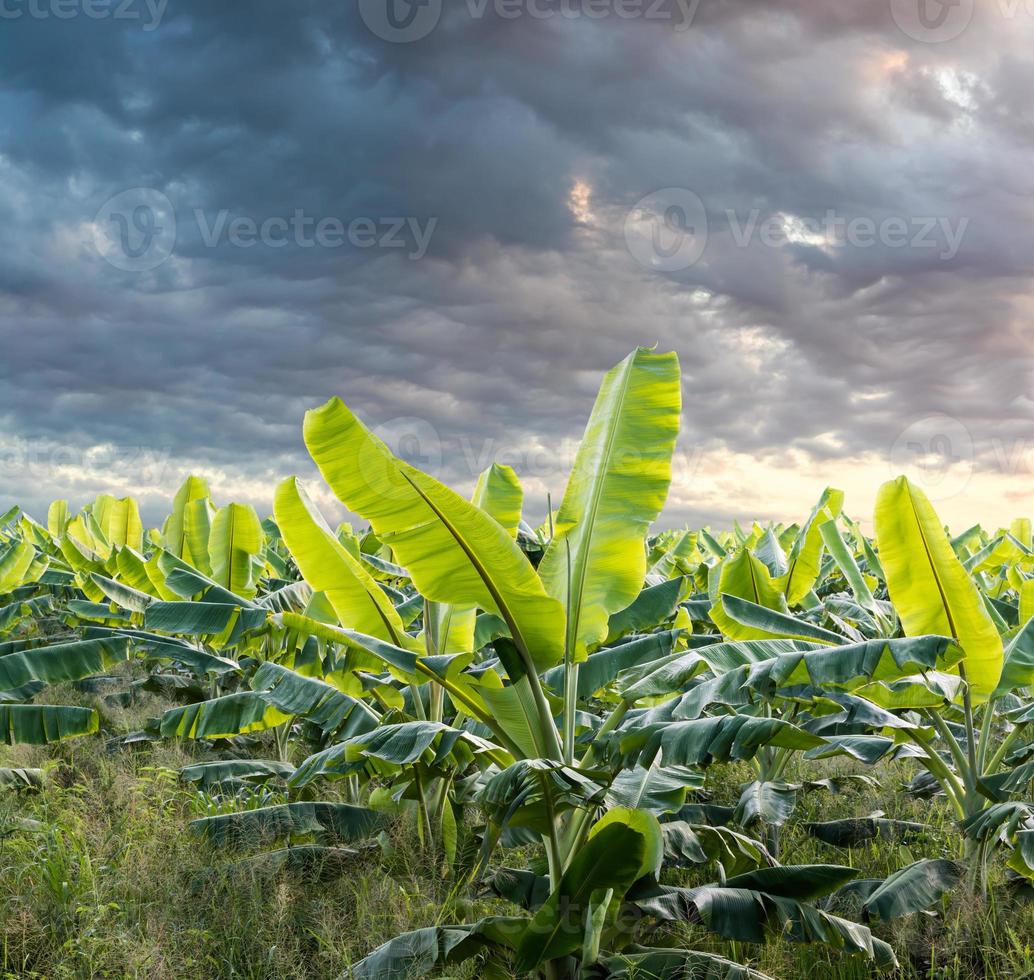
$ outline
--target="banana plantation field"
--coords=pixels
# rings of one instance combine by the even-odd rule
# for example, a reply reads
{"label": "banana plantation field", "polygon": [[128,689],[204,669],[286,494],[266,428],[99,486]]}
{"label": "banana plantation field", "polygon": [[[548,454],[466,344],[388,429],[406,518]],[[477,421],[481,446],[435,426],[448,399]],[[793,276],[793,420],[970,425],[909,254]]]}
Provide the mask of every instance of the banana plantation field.
{"label": "banana plantation field", "polygon": [[2,977],[349,977],[362,980],[444,977],[657,980],[763,977],[1021,977],[1034,963],[1034,545],[1030,520],[950,534],[921,490],[901,477],[880,487],[869,536],[836,488],[802,504],[800,523],[659,531],[682,409],[677,357],[640,348],[605,376],[558,509],[538,528],[523,520],[520,475],[498,464],[483,472],[470,500],[397,457],[336,397],[304,418],[303,439],[327,486],[360,522],[332,529],[294,477],[275,487],[273,514],[211,500],[205,479],[187,478],[159,529],[144,528],[135,501],[102,496],[78,512],[56,500],[41,524],[15,507],[0,518],[0,969]]}

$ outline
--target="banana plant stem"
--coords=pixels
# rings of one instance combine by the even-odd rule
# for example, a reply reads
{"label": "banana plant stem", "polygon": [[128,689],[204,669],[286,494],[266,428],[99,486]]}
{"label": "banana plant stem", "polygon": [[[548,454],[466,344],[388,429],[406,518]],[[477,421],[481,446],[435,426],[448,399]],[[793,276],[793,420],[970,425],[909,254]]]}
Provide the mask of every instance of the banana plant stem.
{"label": "banana plant stem", "polygon": [[986,765],[985,772],[989,774],[995,772],[1019,735],[1020,731],[1018,726],[1008,733],[1003,741]]}
{"label": "banana plant stem", "polygon": [[992,724],[995,716],[994,701],[989,700],[984,706],[981,723],[979,743],[977,749],[977,761],[980,773],[982,774],[987,760],[987,752]]}
{"label": "banana plant stem", "polygon": [[951,754],[967,792],[971,789],[972,776],[966,755],[943,718],[935,711],[928,709],[923,712],[946,744]]}
{"label": "banana plant stem", "polygon": [[589,746],[579,763],[580,768],[585,769],[590,767],[595,759],[595,747],[601,738],[609,734],[618,727],[632,706],[632,702],[623,699],[605,720],[603,725],[595,734],[593,741]]}
{"label": "banana plant stem", "polygon": [[926,756],[921,760],[931,774],[937,779],[960,819],[964,819],[966,815],[961,801],[964,794],[964,790],[958,779],[950,770],[941,758],[934,747],[916,732],[908,732],[908,737],[924,750]]}

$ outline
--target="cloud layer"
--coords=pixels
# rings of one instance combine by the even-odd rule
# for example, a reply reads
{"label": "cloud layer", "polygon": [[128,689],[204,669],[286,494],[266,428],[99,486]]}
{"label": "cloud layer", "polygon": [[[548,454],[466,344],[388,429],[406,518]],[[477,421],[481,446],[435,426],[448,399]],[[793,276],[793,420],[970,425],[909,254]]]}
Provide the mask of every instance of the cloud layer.
{"label": "cloud layer", "polygon": [[953,521],[999,522],[1029,510],[1025,489],[1034,465],[1034,365],[1030,332],[1034,254],[1034,61],[1034,9],[1012,0],[942,9],[938,0],[787,0],[773,4],[711,0],[474,0],[393,10],[434,20],[421,39],[393,41],[384,2],[214,4],[200,0],[5,0],[0,36],[0,331],[0,503],[18,502],[37,515],[57,495],[81,502],[102,490],[140,494],[152,522],[161,519],[167,494],[189,470],[210,474],[219,499],[248,499],[267,509],[274,481],[293,472],[314,475],[300,440],[303,411],[338,393],[403,451],[464,489],[493,457],[515,464],[524,478],[533,515],[558,494],[601,374],[638,343],[678,350],[684,369],[684,423],[667,522],[802,517],[826,483],[846,485],[849,509],[864,516],[880,480],[910,466]]}

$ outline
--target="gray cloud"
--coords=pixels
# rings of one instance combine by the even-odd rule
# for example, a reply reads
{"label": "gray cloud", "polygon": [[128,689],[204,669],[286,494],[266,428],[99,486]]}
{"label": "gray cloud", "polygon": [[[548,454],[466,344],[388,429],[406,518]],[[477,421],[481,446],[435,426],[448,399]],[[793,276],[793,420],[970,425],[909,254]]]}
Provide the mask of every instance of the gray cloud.
{"label": "gray cloud", "polygon": [[[171,0],[155,30],[133,20],[12,18],[0,30],[0,247],[0,325],[4,346],[0,395],[0,496],[41,515],[49,498],[124,489],[139,493],[153,522],[187,467],[203,467],[223,491],[267,507],[274,479],[292,472],[313,475],[300,440],[303,411],[338,393],[372,423],[420,418],[434,435],[429,457],[444,477],[469,488],[476,466],[499,454],[525,472],[535,513],[564,486],[565,447],[581,433],[601,373],[639,342],[679,351],[685,372],[683,452],[690,458],[753,453],[761,467],[800,451],[816,490],[838,461],[887,456],[913,421],[940,412],[957,419],[972,436],[974,465],[994,474],[1004,450],[1034,438],[1034,366],[1030,354],[1034,113],[1029,97],[1034,17],[1001,3],[981,7],[957,40],[924,45],[898,28],[888,3],[700,2],[687,31],[661,20],[575,17],[471,17],[468,4],[448,4],[441,24],[423,41],[392,45],[371,34],[351,5],[257,2],[246,7]],[[699,262],[665,273],[642,266],[624,245],[625,215],[647,193],[672,187],[694,191],[707,213],[708,241]],[[92,222],[106,200],[133,187],[160,190],[175,208],[176,245],[166,262],[138,272],[113,267],[98,254]],[[435,224],[426,256],[411,260],[412,247],[342,244],[205,242],[217,222],[287,220],[299,211],[308,222],[370,220],[383,241],[394,217]],[[697,502],[682,493],[667,520],[744,517],[736,500]],[[864,241],[829,242],[820,231],[829,212]],[[760,228],[791,230],[790,239],[767,243]],[[932,246],[911,241],[932,220]]]}

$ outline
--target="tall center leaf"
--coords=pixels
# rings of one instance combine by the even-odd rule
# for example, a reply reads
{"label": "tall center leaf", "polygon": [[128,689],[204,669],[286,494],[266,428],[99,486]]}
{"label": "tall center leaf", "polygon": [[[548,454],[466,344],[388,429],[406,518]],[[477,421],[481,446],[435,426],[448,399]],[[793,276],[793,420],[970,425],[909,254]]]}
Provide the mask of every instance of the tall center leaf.
{"label": "tall center leaf", "polygon": [[679,429],[681,409],[680,368],[675,353],[659,354],[640,347],[606,374],[578,452],[556,520],[555,535],[538,569],[547,591],[566,605],[569,617],[569,643],[576,660],[584,660],[587,648],[605,640],[609,616],[628,606],[642,590],[647,568],[644,541],[649,525],[657,518],[666,500],[671,478],[671,460]]}

